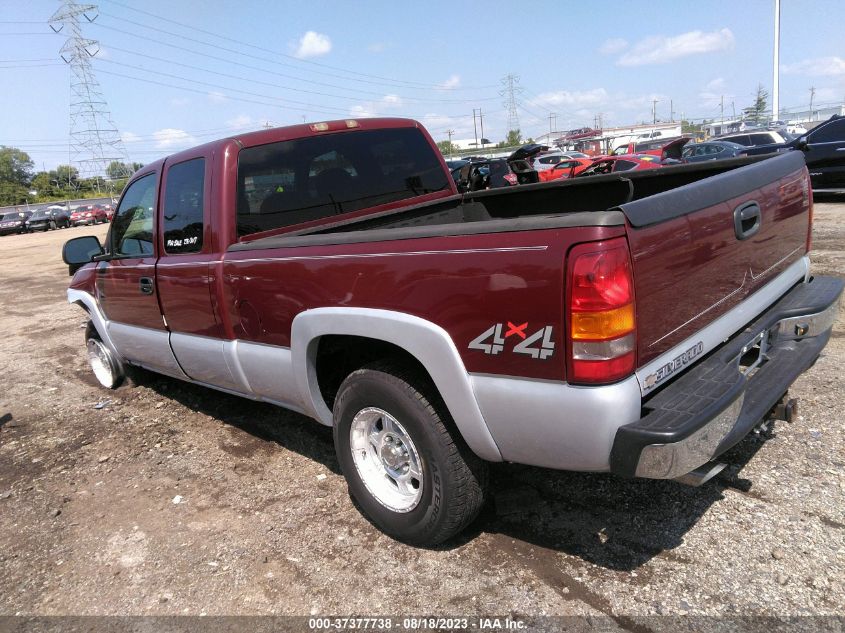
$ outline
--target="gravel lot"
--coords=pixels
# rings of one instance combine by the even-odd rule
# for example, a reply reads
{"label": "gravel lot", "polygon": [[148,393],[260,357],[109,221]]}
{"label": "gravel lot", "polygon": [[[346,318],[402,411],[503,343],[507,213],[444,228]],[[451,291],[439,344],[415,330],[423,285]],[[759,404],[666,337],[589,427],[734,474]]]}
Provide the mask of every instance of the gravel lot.
{"label": "gravel lot", "polygon": [[[0,238],[0,539],[0,615],[103,614],[300,614],[585,615],[611,617],[610,626],[643,630],[632,617],[658,615],[842,615],[845,602],[845,393],[845,325],[841,316],[824,356],[795,385],[790,395],[800,398],[800,419],[791,426],[781,422],[770,439],[749,438],[730,453],[731,471],[698,490],[670,482],[626,481],[609,476],[565,473],[511,465],[492,468],[493,499],[463,539],[432,551],[395,543],[376,530],[353,507],[336,463],[329,430],[296,414],[148,374],[112,393],[98,387],[83,355],[83,311],[65,304],[66,269],[60,260],[61,243],[73,236],[106,233],[105,226]],[[845,197],[816,201],[814,270],[818,273],[845,275]]]}

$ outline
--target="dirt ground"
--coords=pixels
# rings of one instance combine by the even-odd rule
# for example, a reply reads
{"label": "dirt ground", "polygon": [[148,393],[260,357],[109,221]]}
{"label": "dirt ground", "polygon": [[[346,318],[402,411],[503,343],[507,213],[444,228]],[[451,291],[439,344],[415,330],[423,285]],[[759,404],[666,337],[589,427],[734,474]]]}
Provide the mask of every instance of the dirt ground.
{"label": "dirt ground", "polygon": [[[632,616],[682,614],[727,615],[842,614],[845,603],[845,399],[845,325],[841,316],[824,356],[793,387],[791,395],[800,399],[800,419],[792,425],[780,423],[771,439],[750,437],[729,454],[730,471],[701,488],[689,488],[673,482],[627,481],[607,475],[576,474],[503,464],[492,467],[492,500],[462,539],[437,549],[417,549],[394,542],[371,526],[354,508],[338,470],[329,430],[299,415],[150,374],[113,392],[99,388],[88,367],[83,348],[84,313],[64,300],[68,278],[60,257],[62,243],[70,237],[107,232],[103,226],[0,238],[0,615],[105,614],[169,615],[298,614],[584,615],[611,618],[612,625],[631,629]],[[818,273],[845,275],[845,197],[816,202],[814,271]]]}

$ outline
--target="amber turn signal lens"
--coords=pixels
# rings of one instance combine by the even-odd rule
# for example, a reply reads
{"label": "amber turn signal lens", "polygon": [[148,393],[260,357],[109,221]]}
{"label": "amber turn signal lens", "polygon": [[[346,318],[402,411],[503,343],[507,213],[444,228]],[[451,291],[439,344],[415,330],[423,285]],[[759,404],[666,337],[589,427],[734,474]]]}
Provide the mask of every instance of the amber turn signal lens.
{"label": "amber turn signal lens", "polygon": [[634,304],[630,303],[619,308],[607,310],[584,312],[572,311],[571,316],[571,335],[573,340],[603,340],[615,338],[632,332],[635,327]]}

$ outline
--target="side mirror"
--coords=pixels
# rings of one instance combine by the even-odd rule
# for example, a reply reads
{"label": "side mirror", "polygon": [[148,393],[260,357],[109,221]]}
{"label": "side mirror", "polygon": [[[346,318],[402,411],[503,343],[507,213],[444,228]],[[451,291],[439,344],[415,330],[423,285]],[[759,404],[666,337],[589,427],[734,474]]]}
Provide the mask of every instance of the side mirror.
{"label": "side mirror", "polygon": [[797,148],[803,150],[807,148],[808,144],[808,137],[805,135],[799,138],[797,142]]}
{"label": "side mirror", "polygon": [[84,265],[92,261],[95,257],[103,255],[104,251],[97,237],[93,236],[85,236],[83,237],[75,238],[68,241],[64,244],[62,252],[62,258],[69,268],[69,274],[72,275],[80,268]]}

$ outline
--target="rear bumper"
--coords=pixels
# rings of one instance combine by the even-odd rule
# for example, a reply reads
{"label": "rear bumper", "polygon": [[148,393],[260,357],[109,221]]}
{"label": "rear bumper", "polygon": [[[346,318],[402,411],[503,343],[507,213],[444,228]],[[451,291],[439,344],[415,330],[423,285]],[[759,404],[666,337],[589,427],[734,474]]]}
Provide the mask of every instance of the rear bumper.
{"label": "rear bumper", "polygon": [[[744,437],[764,418],[798,376],[813,364],[830,337],[844,283],[839,278],[817,277],[808,282],[799,284],[746,328],[642,404],[646,414],[638,421],[618,427],[610,455],[610,471],[623,476],[662,479],[672,479],[682,476],[727,451]],[[749,358],[760,364],[747,366]]]}

